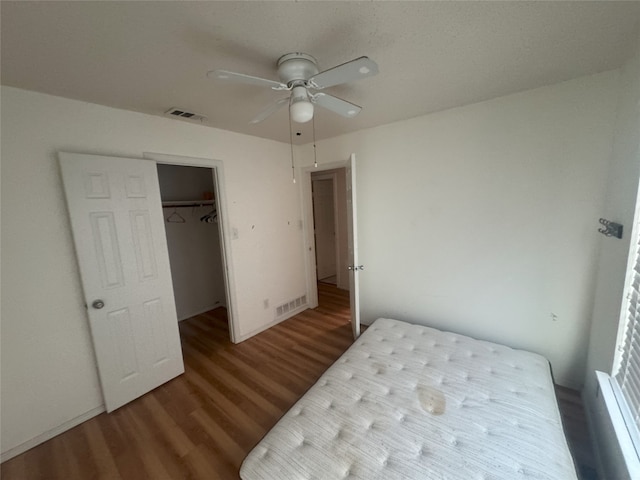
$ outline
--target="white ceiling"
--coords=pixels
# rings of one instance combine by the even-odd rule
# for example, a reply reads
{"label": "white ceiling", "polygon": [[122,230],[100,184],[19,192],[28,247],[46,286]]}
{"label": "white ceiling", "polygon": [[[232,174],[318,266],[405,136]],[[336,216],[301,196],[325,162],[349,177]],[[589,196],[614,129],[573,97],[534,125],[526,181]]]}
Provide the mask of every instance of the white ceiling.
{"label": "white ceiling", "polygon": [[[364,107],[358,118],[346,119],[317,108],[316,121],[317,138],[329,137],[619,67],[629,54],[640,15],[640,2],[240,2],[15,2],[1,1],[1,60],[2,84],[160,116],[171,107],[182,107],[209,117],[205,125],[288,142],[289,132],[286,108],[257,126],[247,123],[270,101],[284,94],[265,88],[224,83],[206,78],[207,70],[224,69],[276,79],[276,60],[285,53],[297,51],[314,55],[322,70],[366,54],[379,64],[380,74],[351,84],[330,88],[328,92]],[[311,141],[310,124],[303,125],[297,143]]]}

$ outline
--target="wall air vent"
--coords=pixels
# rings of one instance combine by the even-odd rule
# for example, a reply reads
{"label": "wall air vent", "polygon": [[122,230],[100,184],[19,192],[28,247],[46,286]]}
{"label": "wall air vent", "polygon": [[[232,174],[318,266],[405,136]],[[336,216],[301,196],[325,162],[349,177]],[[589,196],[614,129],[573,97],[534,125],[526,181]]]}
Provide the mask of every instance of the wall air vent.
{"label": "wall air vent", "polygon": [[276,319],[286,317],[290,317],[306,309],[307,303],[307,298],[305,294],[301,296],[276,307],[275,310],[275,315]]}
{"label": "wall air vent", "polygon": [[194,121],[204,122],[207,118],[203,115],[191,112],[181,108],[174,107],[165,112],[165,115],[172,117],[177,117],[183,119]]}

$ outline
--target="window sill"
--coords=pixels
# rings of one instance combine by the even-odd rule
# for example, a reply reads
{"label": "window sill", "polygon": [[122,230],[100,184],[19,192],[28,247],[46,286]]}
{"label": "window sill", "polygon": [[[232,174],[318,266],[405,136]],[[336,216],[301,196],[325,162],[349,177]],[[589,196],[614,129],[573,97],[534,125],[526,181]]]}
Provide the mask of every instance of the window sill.
{"label": "window sill", "polygon": [[608,374],[597,371],[596,373],[599,389],[605,404],[616,437],[630,478],[635,479],[640,479],[640,459],[634,445],[618,403],[612,382],[614,381]]}

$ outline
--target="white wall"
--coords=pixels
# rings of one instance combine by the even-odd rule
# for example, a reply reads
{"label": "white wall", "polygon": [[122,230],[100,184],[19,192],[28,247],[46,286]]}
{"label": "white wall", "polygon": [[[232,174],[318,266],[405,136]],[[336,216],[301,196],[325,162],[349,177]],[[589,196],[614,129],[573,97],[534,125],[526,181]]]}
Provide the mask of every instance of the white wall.
{"label": "white wall", "polygon": [[[183,219],[184,223],[165,221],[165,226],[177,316],[180,321],[212,309],[218,306],[226,306],[225,289],[219,227],[218,223],[201,222],[201,218],[214,210],[215,206],[208,205],[196,207],[163,208],[165,219],[176,213]],[[158,175],[162,201],[196,201],[203,200],[207,193],[214,197],[213,169],[206,168],[158,164]]]}
{"label": "white wall", "polygon": [[[579,388],[583,380],[595,278],[597,245],[600,239],[597,229],[607,180],[618,84],[618,71],[612,71],[318,142],[317,152],[320,163],[346,160],[351,152],[356,152],[360,261],[367,268],[360,274],[362,322],[366,324],[383,315],[434,326],[538,352],[550,359],[558,383]],[[298,149],[304,167],[313,163],[312,147]]]}
{"label": "white wall", "polygon": [[101,406],[102,402],[56,155],[59,150],[141,158],[144,152],[157,152],[222,160],[229,223],[239,234],[229,245],[237,308],[234,314],[242,337],[268,325],[274,318],[274,311],[264,308],[263,299],[270,298],[272,304],[301,295],[300,286],[305,284],[301,231],[298,226],[301,218],[298,193],[291,181],[289,145],[167,119],[54,97],[7,87],[1,87],[2,125],[2,324],[1,339],[2,423],[1,448],[4,453]]}
{"label": "white wall", "polygon": [[623,239],[599,237],[600,251],[587,366],[586,381],[583,396],[601,455],[606,478],[622,478],[617,471],[624,463],[603,407],[602,398],[598,398],[595,370],[611,374],[613,366],[620,323],[627,264],[630,252],[630,245],[640,174],[640,36],[638,36],[635,53],[621,71],[621,85],[615,129],[615,136],[605,205],[602,211],[602,217],[624,224]]}

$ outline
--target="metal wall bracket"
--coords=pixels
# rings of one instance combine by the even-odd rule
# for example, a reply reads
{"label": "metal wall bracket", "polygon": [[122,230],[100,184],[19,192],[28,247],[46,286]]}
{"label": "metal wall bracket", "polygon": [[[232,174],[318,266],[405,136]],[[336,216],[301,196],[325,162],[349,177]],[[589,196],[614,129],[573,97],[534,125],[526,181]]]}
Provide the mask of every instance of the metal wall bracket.
{"label": "metal wall bracket", "polygon": [[623,225],[613,222],[600,217],[599,222],[604,227],[599,228],[598,231],[608,237],[613,237],[621,239],[623,232]]}

